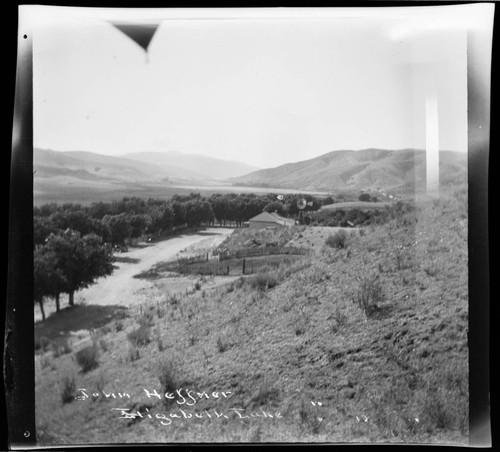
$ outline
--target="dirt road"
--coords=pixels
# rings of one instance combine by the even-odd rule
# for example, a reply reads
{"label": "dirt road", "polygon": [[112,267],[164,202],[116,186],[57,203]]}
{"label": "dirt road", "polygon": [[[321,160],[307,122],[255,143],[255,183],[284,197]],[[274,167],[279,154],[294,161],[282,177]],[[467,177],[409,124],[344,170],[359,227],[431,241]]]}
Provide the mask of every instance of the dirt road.
{"label": "dirt road", "polygon": [[[197,233],[184,234],[164,241],[148,244],[136,248],[132,248],[127,252],[116,254],[119,259],[125,261],[114,263],[117,267],[110,276],[100,279],[91,286],[75,293],[75,303],[80,303],[102,305],[116,305],[129,306],[137,302],[141,292],[152,286],[151,282],[143,279],[134,278],[133,276],[149,269],[158,262],[170,260],[177,255],[184,256],[205,252],[217,246],[231,233],[233,229],[223,228],[210,228]],[[49,301],[46,305],[46,314],[50,315],[55,309],[54,303]],[[67,295],[60,298],[64,307],[67,303]],[[35,321],[40,314],[36,308],[35,313]]]}

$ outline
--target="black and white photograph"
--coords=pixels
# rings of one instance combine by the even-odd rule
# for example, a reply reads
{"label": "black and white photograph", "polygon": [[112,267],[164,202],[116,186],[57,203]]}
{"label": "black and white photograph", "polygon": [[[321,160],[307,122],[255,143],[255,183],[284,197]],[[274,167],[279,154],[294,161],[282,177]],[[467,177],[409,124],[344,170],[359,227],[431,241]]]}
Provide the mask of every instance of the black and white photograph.
{"label": "black and white photograph", "polygon": [[[489,99],[474,100],[470,82],[488,92],[494,6],[489,3],[409,7],[251,8],[113,8],[21,6],[19,12],[19,46],[30,45],[32,78],[33,262],[34,408],[38,447],[129,444],[272,443],[470,445],[470,395],[469,304],[470,299],[469,212],[470,161],[476,151],[488,155],[488,142],[471,145],[471,99],[483,107]],[[470,59],[475,33],[483,38],[481,59]]]}

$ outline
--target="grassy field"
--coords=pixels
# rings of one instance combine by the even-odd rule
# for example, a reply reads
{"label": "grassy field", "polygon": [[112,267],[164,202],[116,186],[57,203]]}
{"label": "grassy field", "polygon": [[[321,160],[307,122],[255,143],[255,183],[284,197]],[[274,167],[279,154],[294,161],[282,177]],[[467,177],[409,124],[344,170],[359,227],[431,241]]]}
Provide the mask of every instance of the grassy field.
{"label": "grassy field", "polygon": [[277,232],[238,230],[220,247],[262,246],[269,241],[311,248],[315,253],[253,275],[228,278],[222,285],[212,286],[201,277],[193,290],[179,295],[155,293],[156,301],[146,309],[130,309],[113,318],[112,311],[94,317],[101,322],[80,327],[91,329],[86,341],[72,342],[67,334],[69,313],[37,326],[36,379],[37,435],[41,444],[229,442],[391,442],[441,444],[467,444],[468,427],[468,351],[467,194],[464,190],[451,192],[424,203],[382,225],[371,225],[344,235],[339,228],[297,227]]}
{"label": "grassy field", "polygon": [[175,195],[188,195],[193,192],[200,193],[204,196],[210,196],[215,193],[256,193],[260,194],[271,193],[280,193],[284,194],[293,193],[309,194],[318,196],[327,195],[327,192],[320,192],[296,189],[262,188],[227,185],[172,185],[153,183],[149,184],[139,183],[110,183],[90,181],[86,182],[78,179],[56,177],[47,179],[37,178],[34,182],[34,205],[38,206],[48,203],[75,203],[86,205],[99,201],[106,202],[123,199],[125,197],[130,197],[167,199]]}

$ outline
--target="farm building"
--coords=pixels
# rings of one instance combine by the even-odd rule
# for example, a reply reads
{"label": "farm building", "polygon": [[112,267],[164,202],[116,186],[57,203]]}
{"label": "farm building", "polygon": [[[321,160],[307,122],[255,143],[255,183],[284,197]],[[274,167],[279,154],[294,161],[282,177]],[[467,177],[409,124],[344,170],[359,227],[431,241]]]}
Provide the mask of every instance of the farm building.
{"label": "farm building", "polygon": [[276,213],[262,212],[248,221],[250,228],[256,228],[273,227],[282,226],[282,227],[295,225],[295,220],[287,218],[281,216]]}

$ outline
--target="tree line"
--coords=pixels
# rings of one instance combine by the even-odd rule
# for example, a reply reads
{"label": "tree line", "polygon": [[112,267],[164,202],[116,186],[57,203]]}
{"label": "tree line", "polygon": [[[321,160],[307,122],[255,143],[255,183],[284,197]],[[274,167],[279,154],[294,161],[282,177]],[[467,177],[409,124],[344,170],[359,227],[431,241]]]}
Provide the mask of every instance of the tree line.
{"label": "tree line", "polygon": [[[44,299],[53,298],[56,304],[56,311],[60,311],[60,294],[67,294],[70,307],[74,304],[74,292],[91,284],[100,277],[111,274],[113,269],[113,249],[124,248],[133,240],[147,237],[158,238],[182,229],[205,226],[239,226],[263,211],[276,212],[285,216],[298,216],[299,210],[297,201],[302,195],[215,194],[205,197],[196,192],[188,195],[175,195],[169,200],[133,198],[126,198],[110,202],[95,202],[88,206],[77,204],[50,204],[34,207],[34,301],[39,303],[43,318],[45,318]],[[333,203],[331,198],[322,199],[309,196],[303,196],[309,204],[304,210],[317,210],[324,204]]]}

